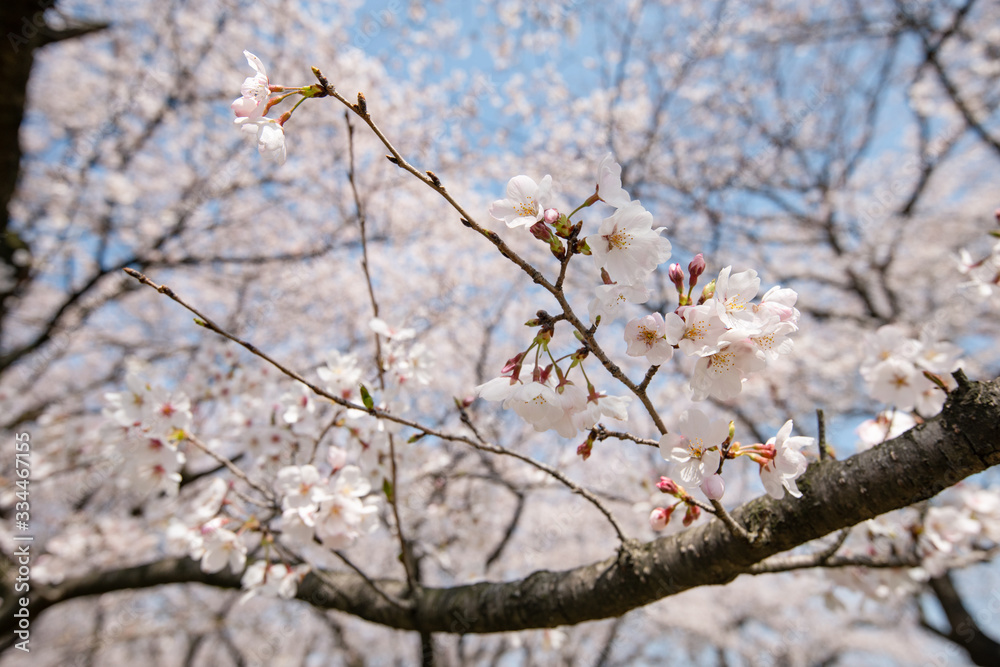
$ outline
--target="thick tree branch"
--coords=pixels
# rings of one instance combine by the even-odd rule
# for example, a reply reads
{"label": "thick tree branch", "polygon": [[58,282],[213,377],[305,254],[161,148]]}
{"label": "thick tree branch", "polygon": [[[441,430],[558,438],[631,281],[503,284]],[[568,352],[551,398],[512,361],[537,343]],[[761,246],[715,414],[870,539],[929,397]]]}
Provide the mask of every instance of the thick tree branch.
{"label": "thick tree branch", "polygon": [[977,665],[988,666],[1000,664],[1000,644],[982,631],[966,608],[959,593],[956,589],[949,573],[945,572],[942,576],[932,578],[928,583],[940,604],[951,627],[950,633],[939,633],[967,651],[971,660]]}
{"label": "thick tree branch", "polygon": [[[309,574],[301,584],[297,597],[316,607],[343,611],[390,627],[427,632],[488,633],[564,625],[617,616],[660,599],[698,586],[726,584],[764,559],[846,527],[929,498],[962,479],[1000,463],[1000,381],[970,383],[959,374],[959,384],[940,415],[894,439],[844,461],[828,460],[813,465],[798,482],[804,497],[776,500],[766,496],[746,503],[732,513],[735,520],[760,536],[752,545],[736,537],[718,520],[642,545],[631,545],[606,560],[560,572],[538,571],[520,580],[500,583],[484,582],[447,588],[424,588],[412,611],[400,609],[372,591],[371,584],[352,572]],[[228,573],[206,574],[190,559],[173,559],[122,570],[100,573],[37,589],[32,600],[32,614],[75,597],[172,583],[195,582],[227,588],[239,587],[239,576]],[[383,580],[377,583],[390,597],[405,598],[409,592],[404,581]],[[10,614],[4,615],[3,637],[9,637]]]}

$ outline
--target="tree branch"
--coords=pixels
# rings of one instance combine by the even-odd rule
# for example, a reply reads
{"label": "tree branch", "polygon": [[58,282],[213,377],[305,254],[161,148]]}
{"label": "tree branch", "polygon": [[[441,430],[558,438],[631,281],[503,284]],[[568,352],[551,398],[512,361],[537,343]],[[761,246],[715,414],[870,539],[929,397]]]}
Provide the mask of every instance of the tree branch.
{"label": "tree branch", "polygon": [[[733,510],[733,518],[761,537],[751,545],[734,536],[718,519],[645,544],[636,544],[603,561],[560,572],[538,571],[520,580],[498,583],[487,581],[447,588],[424,588],[412,611],[403,610],[372,591],[371,584],[351,571],[306,576],[297,593],[298,598],[318,608],[340,610],[389,627],[427,632],[488,633],[557,626],[619,616],[636,608],[695,587],[728,583],[766,558],[873,517],[929,498],[960,480],[1000,463],[1000,378],[991,382],[970,382],[958,373],[959,387],[952,392],[942,414],[892,440],[843,461],[828,460],[815,464],[797,481],[804,497],[776,500],[765,495]],[[191,559],[171,559],[127,569],[100,573],[37,588],[32,599],[32,614],[75,597],[171,583],[197,582],[227,588],[239,588],[239,575],[228,573],[205,574]],[[378,585],[389,597],[406,598],[408,586],[404,581],[381,580]],[[9,642],[11,614],[3,614],[2,636]]]}
{"label": "tree branch", "polygon": [[982,631],[966,608],[960,595],[956,589],[948,571],[940,576],[931,578],[928,583],[946,615],[951,629],[948,633],[936,631],[943,637],[960,646],[967,651],[971,660],[977,665],[987,667],[1000,664],[1000,644]]}

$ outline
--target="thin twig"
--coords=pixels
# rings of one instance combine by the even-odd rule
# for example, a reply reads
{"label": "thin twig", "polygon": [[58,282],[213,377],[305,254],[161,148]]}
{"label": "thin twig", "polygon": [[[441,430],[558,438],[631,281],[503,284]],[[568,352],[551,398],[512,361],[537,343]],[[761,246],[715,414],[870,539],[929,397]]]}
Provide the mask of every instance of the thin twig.
{"label": "thin twig", "polygon": [[189,442],[225,467],[233,474],[244,482],[249,486],[260,492],[269,503],[273,503],[275,499],[274,494],[269,491],[252,480],[238,467],[227,458],[219,455],[212,450],[195,436],[189,433],[185,432],[185,440]]}
{"label": "thin twig", "polygon": [[816,409],[818,436],[818,442],[819,458],[821,461],[827,458],[825,423],[824,411],[820,408]]}
{"label": "thin twig", "polygon": [[726,510],[719,500],[714,499],[710,499],[711,504],[714,509],[714,513],[723,523],[732,534],[741,539],[751,544],[755,542],[758,536],[756,533],[751,534],[734,519]]}
{"label": "thin twig", "polygon": [[836,557],[836,553],[846,540],[850,532],[850,528],[845,528],[839,532],[836,539],[828,546],[817,553],[785,556],[774,556],[752,566],[749,573],[755,574],[779,572],[798,569],[803,569],[823,566],[828,567],[844,567],[852,565],[860,565],[868,567],[891,567],[916,566],[920,564],[920,559],[914,555],[908,556],[898,554],[890,558],[884,558],[862,554]]}
{"label": "thin twig", "polygon": [[[359,223],[362,254],[361,263],[368,290],[369,297],[374,317],[379,318],[379,306],[370,272],[367,249],[366,218],[363,206],[356,183],[355,170],[354,144],[353,139],[354,129],[349,112],[345,111],[345,120],[348,131],[349,160],[348,177],[354,200]],[[391,492],[387,499],[390,505],[397,531],[397,537],[400,543],[401,559],[410,588],[416,593],[420,590],[410,558],[408,545],[396,500],[398,496],[398,478],[394,436],[390,432],[388,439],[390,458],[390,476]],[[380,388],[384,392],[386,388],[385,375],[381,344],[381,335],[375,331],[375,361]],[[356,113],[366,115],[364,107],[358,106]],[[362,99],[359,95],[359,105]]]}
{"label": "thin twig", "polygon": [[608,356],[597,342],[590,327],[585,326],[574,312],[561,288],[551,283],[533,266],[521,257],[503,241],[497,233],[484,228],[450,195],[437,177],[421,171],[409,163],[388,139],[372,119],[367,107],[352,103],[341,95],[328,81],[319,69],[314,67],[313,73],[325,88],[327,95],[336,99],[365,122],[390,153],[390,162],[411,174],[440,195],[459,213],[464,224],[489,240],[501,254],[519,267],[536,283],[551,293],[559,303],[568,321],[582,336],[588,348],[598,359],[609,373],[629,389],[642,403],[661,434],[665,434],[667,430],[646,392],[627,377],[624,373]]}
{"label": "thin twig", "polygon": [[168,286],[155,284],[144,275],[127,267],[125,271],[141,283],[149,286],[170,298],[197,316],[200,325],[242,346],[249,351],[272,365],[287,376],[301,383],[316,394],[344,407],[364,412],[378,419],[382,419],[415,429],[425,436],[431,436],[447,441],[464,443],[480,450],[513,457],[523,461],[549,474],[592,503],[606,516],[620,538],[624,542],[626,538],[620,527],[611,514],[594,495],[578,486],[550,467],[535,460],[497,445],[493,445],[464,436],[442,432],[405,418],[400,417],[378,408],[369,408],[334,395],[310,382],[299,374],[278,362],[252,344],[237,337],[224,330],[178,296]]}
{"label": "thin twig", "polygon": [[[333,550],[333,553],[350,568],[354,571],[381,597],[391,604],[400,608],[408,610],[412,610],[415,606],[413,601],[409,600],[402,600],[388,594],[357,566],[339,550]],[[325,579],[324,581],[330,585],[334,585]],[[321,571],[315,570],[313,571],[318,573]]]}
{"label": "thin twig", "polygon": [[626,432],[610,431],[606,429],[600,424],[596,429],[596,441],[602,441],[611,438],[627,441],[631,441],[640,444],[653,447],[659,447],[659,441],[645,438],[642,438]]}

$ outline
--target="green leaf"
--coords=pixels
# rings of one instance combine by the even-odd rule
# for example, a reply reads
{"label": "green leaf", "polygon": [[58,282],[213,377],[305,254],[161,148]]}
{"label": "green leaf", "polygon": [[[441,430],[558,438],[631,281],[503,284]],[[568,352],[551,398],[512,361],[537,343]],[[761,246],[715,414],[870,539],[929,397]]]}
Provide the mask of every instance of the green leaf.
{"label": "green leaf", "polygon": [[361,383],[360,388],[361,397],[364,405],[368,410],[374,410],[374,401],[371,395],[366,387]]}
{"label": "green leaf", "polygon": [[389,479],[383,479],[382,489],[389,503],[394,503],[394,492],[392,484]]}

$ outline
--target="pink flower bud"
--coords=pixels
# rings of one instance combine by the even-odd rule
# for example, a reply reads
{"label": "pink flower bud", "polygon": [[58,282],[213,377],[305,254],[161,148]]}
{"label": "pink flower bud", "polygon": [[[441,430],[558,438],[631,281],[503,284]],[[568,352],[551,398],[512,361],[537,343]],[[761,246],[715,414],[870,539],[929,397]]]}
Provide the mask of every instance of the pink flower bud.
{"label": "pink flower bud", "polygon": [[693,258],[689,264],[688,270],[690,274],[690,286],[694,286],[700,276],[706,269],[706,263],[702,253],[699,253]]}
{"label": "pink flower bud", "polygon": [[700,517],[701,509],[695,505],[688,505],[682,522],[685,527],[689,526]]}
{"label": "pink flower bud", "polygon": [[586,461],[590,457],[592,450],[593,443],[589,439],[582,444],[578,446],[577,451],[577,455],[581,456],[582,460]]}
{"label": "pink flower bud", "polygon": [[679,293],[683,290],[684,282],[684,273],[679,263],[673,263],[669,265],[668,274],[670,280],[676,287]]}
{"label": "pink flower bud", "polygon": [[520,367],[524,354],[523,352],[522,352],[507,360],[501,372],[501,375],[505,375],[514,371]]}
{"label": "pink flower bud", "polygon": [[652,510],[649,519],[651,528],[655,531],[662,531],[668,525],[674,507],[667,508],[659,507]]}
{"label": "pink flower bud", "polygon": [[559,219],[560,215],[557,209],[553,208],[549,208],[544,211],[543,218],[546,223],[551,224],[555,224]]}
{"label": "pink flower bud", "polygon": [[707,498],[713,500],[719,500],[724,496],[725,486],[722,477],[718,474],[714,474],[704,479],[701,485],[701,489]]}
{"label": "pink flower bud", "polygon": [[667,477],[661,477],[660,481],[657,483],[657,487],[661,492],[676,496],[679,492],[679,488],[673,480]]}
{"label": "pink flower bud", "polygon": [[534,237],[545,242],[549,242],[553,235],[552,230],[548,227],[544,221],[539,221],[530,226],[529,230]]}

